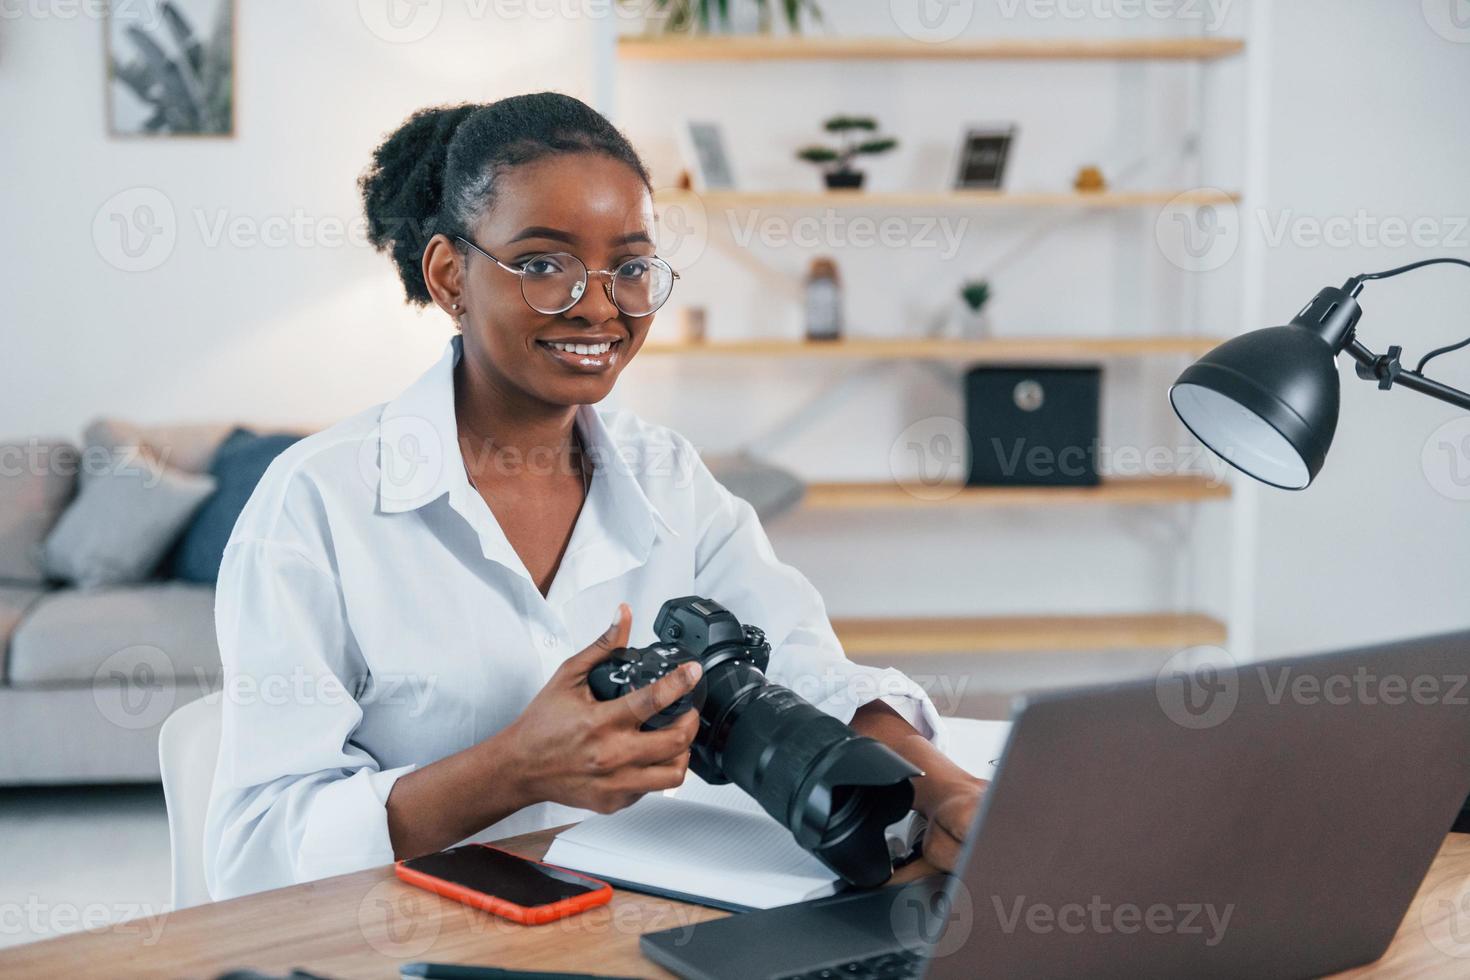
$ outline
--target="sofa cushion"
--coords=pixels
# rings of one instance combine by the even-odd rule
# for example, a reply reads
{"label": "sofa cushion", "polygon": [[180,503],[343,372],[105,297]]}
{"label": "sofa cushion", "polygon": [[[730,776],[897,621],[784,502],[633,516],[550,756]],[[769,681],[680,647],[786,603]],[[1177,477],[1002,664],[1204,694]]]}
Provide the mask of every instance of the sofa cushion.
{"label": "sofa cushion", "polygon": [[157,426],[141,426],[121,419],[99,418],[89,425],[85,433],[85,444],[89,447],[100,447],[105,451],[116,452],[135,448],[164,465],[184,472],[201,474],[207,472],[217,450],[235,426],[228,423],[209,423]]}
{"label": "sofa cushion", "polygon": [[213,680],[219,676],[220,663],[213,616],[214,593],[212,588],[184,583],[153,583],[95,590],[67,590],[51,593],[35,604],[14,633],[10,645],[9,680],[12,685],[61,683],[92,684],[95,678],[148,676],[161,680],[166,677]]}
{"label": "sofa cushion", "polygon": [[90,445],[87,464],[83,470],[79,493],[48,536],[43,547],[43,564],[49,576],[87,588],[144,581],[179,537],[193,515],[214,490],[214,478],[173,469],[143,455],[118,453],[110,466],[94,467]]}
{"label": "sofa cushion", "polygon": [[46,578],[40,555],[42,543],[75,493],[81,457],[77,447],[63,440],[31,440],[0,445],[0,582],[41,584]]}
{"label": "sofa cushion", "polygon": [[216,482],[216,489],[194,515],[167,565],[172,577],[186,581],[213,585],[217,580],[224,550],[235,525],[256,486],[273,460],[302,437],[294,434],[259,435],[243,428],[235,430],[220,447],[211,463],[209,472]]}
{"label": "sofa cushion", "polygon": [[0,686],[4,683],[6,676],[6,661],[11,637],[29,609],[47,593],[44,589],[36,587],[14,586],[0,586]]}
{"label": "sofa cushion", "polygon": [[[187,680],[175,684],[158,684],[141,698],[137,691],[121,687],[59,686],[11,688],[0,686],[0,717],[4,723],[4,750],[0,752],[0,786],[159,782],[158,728],[168,713],[207,692]],[[15,847],[13,836],[4,842]]]}

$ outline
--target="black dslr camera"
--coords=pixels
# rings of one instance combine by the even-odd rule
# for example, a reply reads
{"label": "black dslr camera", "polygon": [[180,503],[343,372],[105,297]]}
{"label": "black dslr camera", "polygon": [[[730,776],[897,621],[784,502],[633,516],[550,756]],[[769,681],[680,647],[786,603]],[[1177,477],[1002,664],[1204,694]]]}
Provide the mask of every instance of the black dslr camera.
{"label": "black dslr camera", "polygon": [[734,782],[791,831],[798,843],[846,880],[861,887],[881,884],[892,875],[892,863],[883,831],[910,811],[914,793],[910,779],[921,772],[881,742],[861,735],[786,688],[769,682],[764,675],[771,649],[760,628],[743,625],[719,603],[695,595],[668,600],[653,623],[659,642],[644,648],[621,648],[591,671],[588,682],[598,700],[611,700],[653,683],[687,661],[699,660],[704,670],[696,689],[646,722],[644,728],[664,727],[692,706],[700,712],[699,730],[691,750],[691,769],[712,785]]}

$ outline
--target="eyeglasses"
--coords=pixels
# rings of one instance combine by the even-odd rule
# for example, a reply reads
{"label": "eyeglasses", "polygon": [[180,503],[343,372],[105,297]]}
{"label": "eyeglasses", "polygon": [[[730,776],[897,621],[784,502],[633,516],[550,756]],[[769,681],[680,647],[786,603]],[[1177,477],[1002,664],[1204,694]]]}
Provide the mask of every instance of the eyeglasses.
{"label": "eyeglasses", "polygon": [[533,309],[547,315],[561,314],[575,306],[585,293],[589,276],[606,277],[603,286],[610,300],[621,313],[633,317],[651,316],[666,302],[679,275],[662,259],[656,256],[632,257],[612,270],[589,270],[579,258],[566,252],[543,253],[532,256],[516,267],[504,263],[468,239],[456,236],[458,241],[478,252],[501,268],[520,277],[523,300]]}

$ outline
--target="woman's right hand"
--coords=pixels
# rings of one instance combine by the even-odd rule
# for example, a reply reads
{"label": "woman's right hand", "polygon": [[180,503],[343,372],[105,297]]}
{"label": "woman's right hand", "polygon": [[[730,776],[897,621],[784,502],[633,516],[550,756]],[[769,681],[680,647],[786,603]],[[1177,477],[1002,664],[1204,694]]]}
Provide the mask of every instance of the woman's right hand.
{"label": "woman's right hand", "polygon": [[597,701],[587,683],[587,674],[617,648],[627,646],[631,629],[631,610],[623,603],[612,625],[593,644],[563,663],[498,741],[510,753],[526,804],[548,801],[608,814],[633,804],[644,794],[680,786],[687,772],[690,746],[698,731],[698,711],[690,709],[664,728],[643,732],[641,724],[692,690],[700,677],[700,664],[688,663],[653,684],[610,702]]}

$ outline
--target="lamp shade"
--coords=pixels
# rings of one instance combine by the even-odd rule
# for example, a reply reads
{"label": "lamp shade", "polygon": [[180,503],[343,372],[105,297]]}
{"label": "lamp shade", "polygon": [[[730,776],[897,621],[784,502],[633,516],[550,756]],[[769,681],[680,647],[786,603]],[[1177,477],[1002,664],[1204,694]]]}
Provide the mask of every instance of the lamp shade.
{"label": "lamp shade", "polygon": [[1256,330],[1223,342],[1184,371],[1169,390],[1171,405],[1185,426],[1213,452],[1254,479],[1285,489],[1305,489],[1320,471],[1335,432],[1339,410],[1340,388],[1333,343],[1317,330],[1298,323]]}

